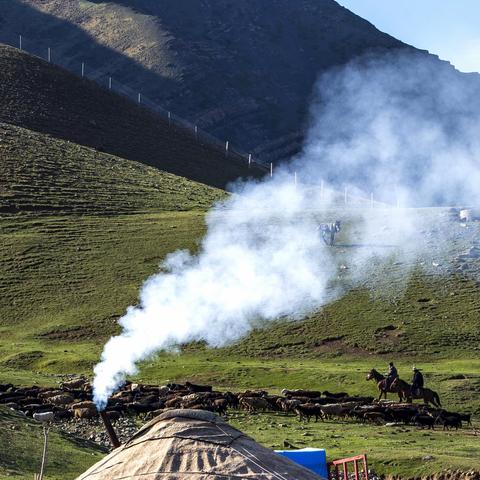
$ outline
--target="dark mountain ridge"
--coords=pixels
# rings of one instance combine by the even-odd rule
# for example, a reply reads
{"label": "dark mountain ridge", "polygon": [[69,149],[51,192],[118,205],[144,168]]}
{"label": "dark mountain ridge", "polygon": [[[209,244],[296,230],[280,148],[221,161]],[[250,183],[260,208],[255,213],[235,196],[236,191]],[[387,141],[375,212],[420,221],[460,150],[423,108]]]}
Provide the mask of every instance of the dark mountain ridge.
{"label": "dark mountain ridge", "polygon": [[138,161],[165,171],[209,185],[222,188],[241,177],[260,177],[266,172],[254,163],[249,169],[246,159],[205,142],[195,137],[194,133],[172,124],[149,110],[102,88],[92,81],[81,78],[52,64],[14,48],[0,45],[0,121],[46,134],[128,159]]}
{"label": "dark mountain ridge", "polygon": [[131,86],[133,91],[141,92],[176,114],[197,123],[211,133],[261,157],[265,161],[287,157],[298,150],[305,129],[312,89],[320,73],[372,50],[415,49],[378,30],[371,24],[331,0],[244,0],[240,2],[232,0],[118,0],[110,1],[88,0],[0,0],[0,41],[17,45],[19,33],[24,34],[24,47],[45,56],[47,46],[51,47],[54,61],[78,72],[82,61],[98,77],[111,75],[114,80]]}

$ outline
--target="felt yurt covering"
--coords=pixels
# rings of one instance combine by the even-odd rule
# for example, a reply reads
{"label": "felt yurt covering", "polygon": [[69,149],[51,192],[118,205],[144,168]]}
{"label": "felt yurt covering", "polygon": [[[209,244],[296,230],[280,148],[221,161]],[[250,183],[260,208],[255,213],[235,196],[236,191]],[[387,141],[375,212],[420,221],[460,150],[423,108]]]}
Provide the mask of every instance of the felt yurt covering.
{"label": "felt yurt covering", "polygon": [[77,480],[118,480],[122,479],[155,480],[234,480],[247,479],[270,480],[317,480],[321,477],[264,447],[228,424],[215,414],[206,411],[182,409],[167,411],[146,424],[130,439],[80,476]]}

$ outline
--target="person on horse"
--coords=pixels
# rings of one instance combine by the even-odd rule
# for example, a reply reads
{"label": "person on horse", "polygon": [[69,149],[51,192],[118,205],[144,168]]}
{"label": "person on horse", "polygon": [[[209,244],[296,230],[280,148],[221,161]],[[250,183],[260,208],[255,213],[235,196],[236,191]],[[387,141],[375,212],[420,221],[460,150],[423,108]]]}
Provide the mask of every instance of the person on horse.
{"label": "person on horse", "polygon": [[392,386],[394,383],[399,377],[397,369],[394,365],[392,361],[389,364],[389,369],[387,374],[386,375],[386,389],[389,390]]}
{"label": "person on horse", "polygon": [[422,395],[422,391],[424,386],[424,379],[422,374],[419,369],[414,366],[413,369],[412,387],[412,391],[413,395],[418,396]]}

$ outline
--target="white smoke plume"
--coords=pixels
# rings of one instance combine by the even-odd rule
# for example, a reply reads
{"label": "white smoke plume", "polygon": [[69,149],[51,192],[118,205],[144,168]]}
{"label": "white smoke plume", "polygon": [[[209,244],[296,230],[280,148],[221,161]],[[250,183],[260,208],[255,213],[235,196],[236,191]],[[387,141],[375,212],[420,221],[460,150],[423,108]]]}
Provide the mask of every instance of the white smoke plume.
{"label": "white smoke plume", "polygon": [[[365,58],[326,74],[318,83],[317,98],[313,105],[311,127],[303,153],[288,167],[276,171],[273,180],[243,185],[227,201],[213,209],[207,217],[207,233],[196,256],[184,251],[175,252],[166,259],[160,272],[149,279],[141,289],[139,306],[129,308],[120,321],[123,333],[110,339],[105,346],[100,363],[95,368],[94,392],[96,405],[104,407],[110,394],[129,375],[136,373],[138,362],[160,350],[170,349],[185,342],[203,340],[212,346],[220,346],[240,338],[261,322],[285,316],[295,318],[316,309],[343,290],[333,287],[341,264],[347,257],[353,283],[361,282],[373,260],[392,255],[391,247],[414,245],[413,257],[431,247],[418,237],[417,218],[413,210],[398,208],[383,210],[358,208],[352,213],[333,211],[342,197],[319,188],[321,178],[340,189],[347,185],[351,196],[363,196],[367,207],[370,190],[379,199],[395,204],[421,206],[439,204],[477,203],[480,174],[477,162],[480,138],[478,79],[460,75],[447,65],[441,66],[424,55],[397,53]],[[325,245],[317,229],[319,221],[334,221],[336,214],[356,217],[355,230],[349,233],[349,242],[362,248],[346,248],[344,257],[335,255],[335,250]],[[297,172],[299,183],[294,185],[293,170]]]}

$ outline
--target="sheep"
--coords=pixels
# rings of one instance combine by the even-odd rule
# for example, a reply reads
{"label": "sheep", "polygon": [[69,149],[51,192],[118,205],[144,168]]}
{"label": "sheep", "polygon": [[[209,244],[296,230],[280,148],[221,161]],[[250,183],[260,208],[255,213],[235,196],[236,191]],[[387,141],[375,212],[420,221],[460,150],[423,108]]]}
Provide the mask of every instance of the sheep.
{"label": "sheep", "polygon": [[289,397],[302,397],[313,398],[322,396],[320,391],[313,391],[298,389],[292,390],[284,389],[281,391],[282,395]]}
{"label": "sheep", "polygon": [[85,385],[86,381],[85,377],[72,380],[63,382],[60,383],[60,388],[63,390],[68,390],[83,389]]}
{"label": "sheep", "polygon": [[300,401],[291,399],[279,398],[278,398],[276,404],[277,402],[277,407],[278,407],[283,411],[289,413],[287,412],[293,411],[296,406],[300,405]]}
{"label": "sheep", "polygon": [[443,416],[445,415],[440,415],[435,419],[435,424],[439,424],[443,425],[443,430],[447,430],[452,427],[458,430],[458,428],[462,428],[462,423],[460,419],[457,415],[451,415]]}
{"label": "sheep", "polygon": [[327,391],[323,391],[322,393],[325,397],[334,398],[338,399],[347,397],[349,396],[348,393],[344,392],[336,393],[332,393]]}
{"label": "sheep", "polygon": [[72,405],[71,407],[73,410],[80,409],[90,408],[91,409],[96,409],[95,403],[91,401],[81,401],[83,402],[78,402]]}
{"label": "sheep", "polygon": [[64,390],[60,390],[56,389],[58,390],[51,390],[39,393],[38,396],[38,398],[45,400],[46,400],[52,397],[64,394]]}
{"label": "sheep", "polygon": [[213,401],[213,407],[215,412],[221,415],[224,415],[227,411],[229,404],[228,400],[225,398],[218,398]]}
{"label": "sheep", "polygon": [[92,408],[76,408],[78,409],[74,409],[74,418],[77,419],[90,419],[95,418],[99,415],[98,414],[97,410]]}
{"label": "sheep", "polygon": [[169,387],[165,385],[166,386],[160,386],[158,389],[158,395],[161,397],[166,397],[171,391]]}
{"label": "sheep", "polygon": [[248,412],[252,412],[257,410],[261,410],[265,411],[269,408],[269,404],[267,400],[259,397],[242,397],[240,401],[240,407],[248,411]]}
{"label": "sheep", "polygon": [[294,412],[299,416],[299,421],[306,419],[307,422],[309,422],[311,417],[315,415],[315,422],[317,422],[319,417],[323,419],[321,408],[319,405],[314,404],[310,403],[311,404],[304,404],[298,405],[294,408]]}
{"label": "sheep", "polygon": [[71,403],[74,401],[74,397],[72,395],[68,394],[61,394],[59,395],[50,397],[49,400],[52,404],[57,405],[66,405]]}
{"label": "sheep", "polygon": [[349,415],[352,410],[353,410],[360,405],[354,402],[350,402],[348,403],[330,404],[322,405],[321,408],[322,414],[324,418],[339,417],[345,417]]}
{"label": "sheep", "polygon": [[428,429],[434,429],[435,421],[435,419],[431,416],[427,414],[423,414],[419,413],[419,414],[415,415],[412,420],[414,424],[421,427],[423,429],[424,427],[428,427]]}
{"label": "sheep", "polygon": [[198,392],[212,392],[213,388],[212,386],[204,385],[199,385],[193,384],[187,381],[186,383],[185,381],[185,386],[189,391],[193,393]]}
{"label": "sheep", "polygon": [[40,422],[44,423],[53,422],[54,420],[54,412],[50,411],[46,412],[38,413],[33,413],[33,419]]}
{"label": "sheep", "polygon": [[385,420],[385,414],[381,412],[365,412],[364,415],[365,420],[375,423],[379,424],[384,422]]}

